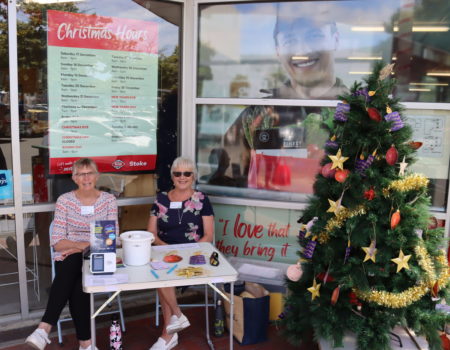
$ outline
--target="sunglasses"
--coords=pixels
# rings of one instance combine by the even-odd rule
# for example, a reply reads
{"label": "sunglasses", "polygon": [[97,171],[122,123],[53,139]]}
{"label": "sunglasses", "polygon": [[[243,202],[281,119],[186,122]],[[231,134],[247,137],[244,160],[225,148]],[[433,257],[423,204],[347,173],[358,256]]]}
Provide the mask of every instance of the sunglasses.
{"label": "sunglasses", "polygon": [[194,173],[190,171],[187,171],[183,172],[176,171],[172,172],[172,174],[174,177],[181,177],[179,176],[189,177]]}

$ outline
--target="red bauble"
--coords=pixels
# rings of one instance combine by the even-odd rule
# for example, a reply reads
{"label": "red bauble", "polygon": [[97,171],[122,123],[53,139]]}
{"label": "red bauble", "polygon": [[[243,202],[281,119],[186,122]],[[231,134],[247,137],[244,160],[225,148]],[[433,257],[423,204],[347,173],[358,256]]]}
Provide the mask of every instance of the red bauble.
{"label": "red bauble", "polygon": [[335,176],[336,170],[337,169],[331,169],[332,165],[332,163],[327,163],[322,167],[321,172],[322,175],[327,178],[332,178]]}
{"label": "red bauble", "polygon": [[385,158],[386,158],[386,162],[390,165],[394,165],[397,162],[398,158],[398,152],[394,145],[392,145],[387,152]]}
{"label": "red bauble", "polygon": [[400,223],[401,219],[400,211],[398,210],[392,215],[390,224],[391,228],[392,229],[393,229]]}
{"label": "red bauble", "polygon": [[340,292],[340,288],[339,286],[335,288],[332,293],[331,300],[331,305],[335,305],[339,297]]}
{"label": "red bauble", "polygon": [[345,182],[350,172],[348,169],[343,169],[345,170],[337,170],[334,177],[335,177],[336,181],[340,182],[341,183]]}
{"label": "red bauble", "polygon": [[360,301],[358,299],[355,293],[353,291],[349,293],[349,300],[350,304],[360,306],[362,305]]}
{"label": "red bauble", "polygon": [[370,118],[371,119],[377,122],[380,122],[382,119],[382,117],[378,110],[375,108],[371,107],[366,109]]}
{"label": "red bauble", "polygon": [[428,229],[436,229],[438,226],[438,222],[436,217],[432,216],[429,221]]}
{"label": "red bauble", "polygon": [[438,293],[440,288],[439,286],[439,282],[437,280],[431,289],[431,294],[433,298],[437,298],[438,297]]}
{"label": "red bauble", "polygon": [[375,190],[374,192],[373,188],[370,188],[370,189],[364,192],[364,198],[365,198],[370,201],[371,199],[372,201],[375,197]]}
{"label": "red bauble", "polygon": [[334,277],[332,277],[329,273],[327,276],[325,272],[321,272],[323,273],[319,273],[316,278],[319,280],[325,282],[323,283],[332,282],[334,281]]}

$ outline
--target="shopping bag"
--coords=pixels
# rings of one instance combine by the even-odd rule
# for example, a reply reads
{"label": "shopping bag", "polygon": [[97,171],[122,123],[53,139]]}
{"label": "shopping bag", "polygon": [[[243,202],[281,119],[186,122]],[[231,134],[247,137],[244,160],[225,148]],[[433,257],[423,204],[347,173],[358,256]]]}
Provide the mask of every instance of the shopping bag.
{"label": "shopping bag", "polygon": [[[242,294],[240,289],[236,289],[234,298],[233,333],[235,339],[242,345],[247,345],[262,342],[267,340],[267,330],[269,323],[270,298],[269,293],[264,287],[256,283],[245,282],[245,290]],[[226,321],[228,329],[230,328],[230,302],[225,302]],[[229,286],[225,285],[225,293],[230,299]],[[253,297],[244,297],[240,295],[250,295]]]}

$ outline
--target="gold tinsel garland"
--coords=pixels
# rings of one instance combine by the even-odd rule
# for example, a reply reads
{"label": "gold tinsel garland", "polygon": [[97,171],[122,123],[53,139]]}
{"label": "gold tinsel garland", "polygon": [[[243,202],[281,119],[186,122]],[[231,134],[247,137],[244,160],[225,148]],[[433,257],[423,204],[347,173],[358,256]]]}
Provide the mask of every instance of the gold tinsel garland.
{"label": "gold tinsel garland", "polygon": [[413,190],[419,190],[425,188],[427,188],[429,181],[424,175],[418,174],[410,174],[399,180],[392,181],[389,186],[385,189],[383,189],[383,194],[387,195],[385,194],[390,190],[396,190],[401,192],[405,192]]}
{"label": "gold tinsel garland", "polygon": [[[393,308],[403,308],[421,299],[432,287],[430,281],[422,281],[416,286],[410,288],[400,293],[395,293],[383,291],[371,291],[365,292],[355,288],[353,290],[358,298],[367,302],[373,302],[381,306]],[[449,283],[450,272],[443,253],[435,259],[443,266],[442,270],[437,279],[432,282],[433,286],[436,280],[441,288]],[[431,270],[434,274],[434,266],[425,248],[416,250],[418,257],[419,263],[421,266],[429,276],[427,279],[432,275]]]}
{"label": "gold tinsel garland", "polygon": [[[330,237],[331,231],[336,228],[340,228],[346,219],[350,218],[357,215],[362,215],[366,213],[364,206],[360,204],[357,208],[352,210],[345,208],[340,209],[335,216],[328,221],[323,231],[319,233],[317,241],[321,244],[327,243]],[[429,181],[424,175],[418,174],[411,174],[399,180],[392,181],[388,187],[383,189],[382,192],[385,197],[389,197],[389,190],[396,190],[401,192],[405,192],[413,190],[419,190],[423,188],[427,188]]]}
{"label": "gold tinsel garland", "polygon": [[427,282],[429,286],[432,286],[436,280],[436,276],[433,261],[432,263],[431,259],[428,254],[425,247],[421,244],[414,248],[415,254],[416,254],[419,266],[425,271],[426,275],[426,281],[424,282]]}
{"label": "gold tinsel garland", "polygon": [[[358,298],[367,302],[373,302],[379,305],[392,308],[400,308],[405,307],[417,301],[425,295],[436,282],[442,287],[449,283],[450,273],[444,253],[440,255],[435,259],[444,267],[437,278],[436,275],[434,265],[425,248],[422,244],[414,248],[417,257],[419,265],[425,272],[426,280],[422,281],[416,286],[410,288],[400,293],[395,293],[384,291],[362,291],[356,288],[352,288]],[[333,229],[341,227],[346,220],[357,215],[364,215],[366,212],[365,206],[361,205],[352,210],[345,208],[341,209],[332,219],[328,220],[323,231],[319,233],[317,241],[322,244],[327,243],[330,237],[330,233]],[[418,174],[410,174],[402,179],[393,181],[388,187],[382,190],[384,196],[388,198],[390,189],[402,192],[427,188],[429,181],[425,176]]]}
{"label": "gold tinsel garland", "polygon": [[334,217],[327,222],[323,231],[319,233],[317,241],[321,244],[328,242],[329,238],[329,234],[332,230],[336,228],[340,228],[346,219],[348,219],[357,215],[362,215],[366,213],[364,206],[360,205],[356,209],[351,210],[346,208],[344,208],[338,211]]}

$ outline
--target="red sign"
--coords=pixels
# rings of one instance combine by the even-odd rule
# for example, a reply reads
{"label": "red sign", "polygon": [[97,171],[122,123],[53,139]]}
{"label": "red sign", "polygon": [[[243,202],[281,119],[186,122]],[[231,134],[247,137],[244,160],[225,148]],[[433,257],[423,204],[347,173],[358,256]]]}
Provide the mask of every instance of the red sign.
{"label": "red sign", "polygon": [[126,51],[152,53],[157,54],[158,49],[157,34],[157,23],[147,22],[144,27],[141,21],[129,19],[113,17],[107,17],[49,10],[48,13],[48,46],[56,46],[95,49]]}
{"label": "red sign", "polygon": [[[112,156],[88,157],[96,162],[99,172],[135,171],[139,171],[153,169],[155,168],[156,160],[156,155],[128,155],[124,156]],[[72,166],[76,160],[80,159],[80,157],[73,157],[69,158],[50,158],[50,168],[53,169],[54,173],[61,174],[70,174],[72,171]]]}

